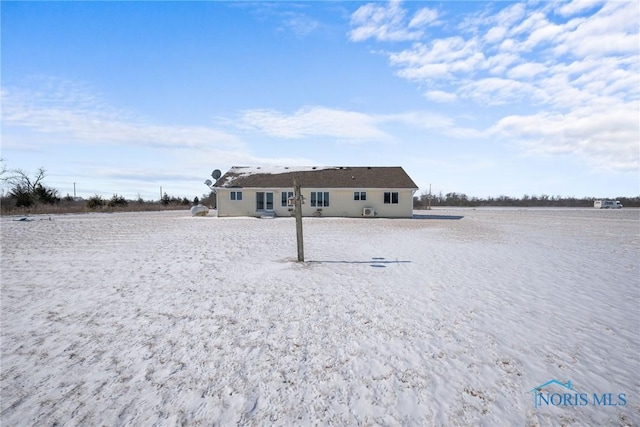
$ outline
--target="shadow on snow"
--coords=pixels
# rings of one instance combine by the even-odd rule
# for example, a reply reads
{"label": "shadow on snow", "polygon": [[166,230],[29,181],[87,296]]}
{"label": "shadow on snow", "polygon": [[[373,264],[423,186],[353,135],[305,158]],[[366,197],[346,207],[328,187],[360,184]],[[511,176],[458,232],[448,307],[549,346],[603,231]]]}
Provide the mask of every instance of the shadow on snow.
{"label": "shadow on snow", "polygon": [[411,261],[403,260],[386,260],[383,258],[372,258],[372,260],[366,261],[358,261],[336,260],[311,260],[307,263],[328,264],[368,264],[372,267],[380,268],[384,268],[387,266],[383,264],[394,264],[411,263]]}
{"label": "shadow on snow", "polygon": [[464,216],[456,215],[445,215],[425,214],[414,214],[412,219],[417,219],[424,220],[428,219],[435,220],[459,220],[463,218],[464,218]]}

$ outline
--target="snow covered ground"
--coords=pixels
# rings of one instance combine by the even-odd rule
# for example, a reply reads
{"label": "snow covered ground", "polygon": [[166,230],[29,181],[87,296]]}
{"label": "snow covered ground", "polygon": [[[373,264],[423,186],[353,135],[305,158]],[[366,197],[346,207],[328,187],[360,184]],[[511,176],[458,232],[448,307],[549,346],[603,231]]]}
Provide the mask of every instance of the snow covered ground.
{"label": "snow covered ground", "polygon": [[[550,209],[438,209],[417,212],[415,220],[304,218],[306,264],[297,263],[294,219],[190,217],[189,211],[41,216],[27,223],[1,218],[1,425],[318,425],[533,426],[640,425],[640,210]],[[557,403],[535,407],[532,389],[552,379],[571,384],[571,391],[554,383],[542,390]],[[569,401],[557,402],[568,391]]]}

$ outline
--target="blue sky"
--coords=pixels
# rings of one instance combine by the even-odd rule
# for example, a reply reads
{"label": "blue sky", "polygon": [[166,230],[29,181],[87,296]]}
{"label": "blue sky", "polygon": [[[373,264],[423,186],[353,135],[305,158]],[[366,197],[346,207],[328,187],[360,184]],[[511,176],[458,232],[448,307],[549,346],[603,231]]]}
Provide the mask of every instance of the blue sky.
{"label": "blue sky", "polygon": [[640,195],[640,36],[640,1],[595,1],[487,2],[417,2],[5,2],[1,2],[2,60],[2,157],[7,167],[34,171],[42,165],[47,171],[46,184],[72,195],[74,182],[79,196],[120,194],[128,198],[158,199],[161,186],[169,195],[192,198],[208,192],[203,183],[214,169],[225,170],[234,165],[304,165],[403,166],[422,191],[456,192],[479,197],[506,195],[631,196]]}

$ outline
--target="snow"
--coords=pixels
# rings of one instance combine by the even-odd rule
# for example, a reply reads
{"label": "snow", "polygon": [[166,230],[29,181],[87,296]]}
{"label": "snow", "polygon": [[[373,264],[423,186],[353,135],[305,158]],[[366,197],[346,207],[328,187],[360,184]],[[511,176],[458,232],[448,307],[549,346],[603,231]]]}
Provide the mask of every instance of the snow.
{"label": "snow", "polygon": [[337,167],[323,166],[272,166],[235,166],[230,169],[228,173],[232,174],[231,176],[227,176],[224,180],[220,180],[216,185],[223,186],[230,186],[239,178],[247,177],[247,176],[260,174],[261,175],[281,174],[297,172],[302,172],[315,171],[329,169],[334,169]]}
{"label": "snow", "polygon": [[[640,359],[640,210],[624,209],[619,211],[588,209],[465,209],[416,212],[417,219],[304,218],[305,263],[297,263],[294,219],[192,217],[189,211],[39,216],[27,223],[1,218],[1,424],[6,425],[437,425],[456,426],[479,425],[639,425]],[[534,407],[531,389],[552,379],[571,382],[577,393],[626,393],[626,406]]]}
{"label": "snow", "polygon": [[255,174],[276,174],[296,172],[300,172],[329,169],[333,169],[336,167],[326,166],[237,166],[231,168],[230,172],[239,174],[243,176]]}

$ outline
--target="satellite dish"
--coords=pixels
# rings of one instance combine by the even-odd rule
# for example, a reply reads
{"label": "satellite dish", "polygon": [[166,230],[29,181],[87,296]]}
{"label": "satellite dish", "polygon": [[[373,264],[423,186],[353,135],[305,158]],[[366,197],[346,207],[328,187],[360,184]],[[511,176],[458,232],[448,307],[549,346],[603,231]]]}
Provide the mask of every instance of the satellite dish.
{"label": "satellite dish", "polygon": [[220,170],[216,169],[212,172],[212,178],[214,178],[216,180],[220,178],[222,174]]}
{"label": "satellite dish", "polygon": [[210,186],[212,185],[212,181],[208,179],[204,182],[205,185]]}

